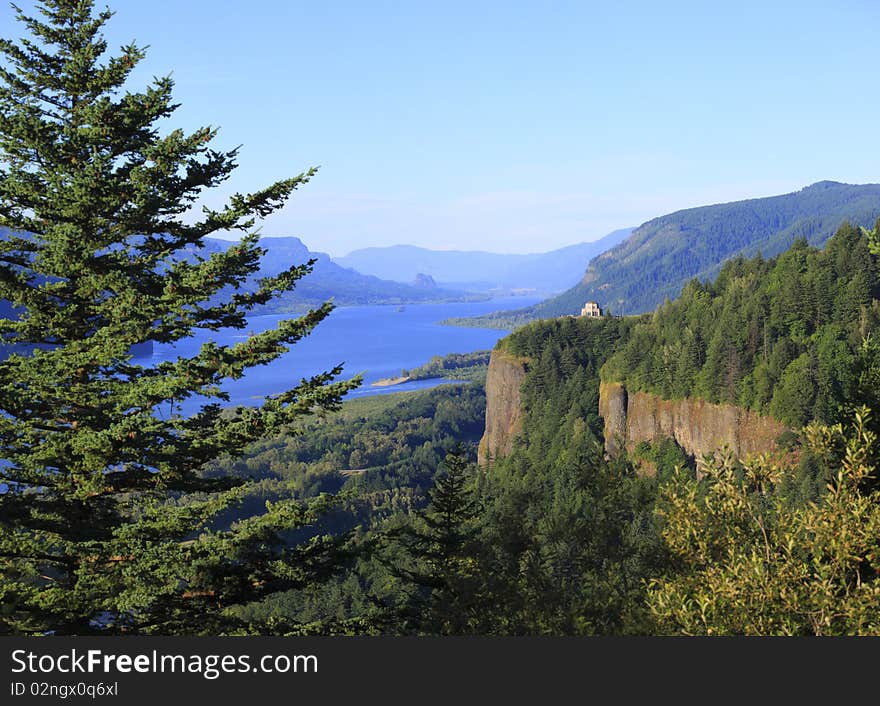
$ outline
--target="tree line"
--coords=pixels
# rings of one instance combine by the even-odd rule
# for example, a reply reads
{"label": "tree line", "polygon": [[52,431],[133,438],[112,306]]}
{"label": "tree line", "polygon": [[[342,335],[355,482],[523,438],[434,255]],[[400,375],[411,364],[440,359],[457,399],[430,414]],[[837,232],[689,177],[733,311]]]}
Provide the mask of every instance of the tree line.
{"label": "tree line", "polygon": [[837,419],[845,402],[853,397],[864,362],[863,343],[876,337],[880,319],[880,291],[877,256],[872,250],[878,233],[844,223],[821,251],[800,240],[777,258],[736,258],[725,263],[713,282],[690,281],[675,300],[664,303],[653,314],[642,317],[626,344],[608,361],[602,373],[604,379],[624,382],[634,390],[650,391],[668,399],[699,397],[715,403],[730,403],[772,416],[796,428],[815,418],[830,423]]}
{"label": "tree line", "polygon": [[[36,18],[15,10],[29,40],[0,40],[0,299],[10,304],[0,319],[0,336],[10,351],[0,365],[0,634],[71,634],[850,634],[877,633],[880,565],[876,422],[880,359],[876,338],[878,233],[845,226],[822,253],[800,243],[775,261],[736,259],[711,284],[691,283],[680,300],[644,319],[558,320],[528,326],[500,344],[530,361],[523,390],[525,426],[511,454],[479,470],[472,462],[483,394],[479,387],[449,388],[381,406],[341,409],[342,398],[359,383],[334,366],[255,406],[226,409],[222,382],[275,359],[310,333],[333,309],[329,302],[229,346],[207,342],[195,354],[147,366],[132,358],[131,347],[150,341],[175,342],[199,331],[247,327],[247,314],[295,287],[315,263],[307,262],[245,287],[262,257],[255,223],[276,210],[315,174],[313,168],[185,219],[188,209],[234,171],[238,152],[214,149],[215,129],[159,131],[175,109],[170,78],[157,78],[142,92],[123,88],[145,51],[132,43],[110,57],[101,30],[113,14],[86,0],[41,0]],[[802,425],[781,456],[742,461],[719,454],[698,478],[663,447],[653,451],[664,472],[640,477],[627,457],[605,458],[597,409],[599,371],[671,394],[698,394],[776,413]],[[224,250],[193,257],[212,233],[241,231],[242,241]],[[179,402],[197,395],[206,400],[195,414],[183,415]]]}

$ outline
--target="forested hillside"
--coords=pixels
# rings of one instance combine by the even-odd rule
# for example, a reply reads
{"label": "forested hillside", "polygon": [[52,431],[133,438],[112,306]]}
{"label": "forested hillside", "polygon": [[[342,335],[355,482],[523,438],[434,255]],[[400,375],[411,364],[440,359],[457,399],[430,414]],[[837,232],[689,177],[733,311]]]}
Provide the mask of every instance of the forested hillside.
{"label": "forested hillside", "polygon": [[[342,492],[340,510],[327,518],[322,530],[340,531],[361,523],[353,539],[354,563],[327,584],[279,596],[263,604],[240,609],[243,618],[291,627],[311,623],[335,632],[527,634],[585,634],[647,631],[648,617],[641,578],[650,575],[662,554],[651,514],[655,480],[638,478],[623,458],[609,466],[603,459],[600,419],[597,414],[599,367],[625,336],[631,321],[562,319],[528,326],[503,342],[510,352],[532,359],[525,391],[527,430],[513,454],[478,476],[466,466],[468,454],[448,459],[446,474],[436,475],[439,461],[454,439],[472,443],[482,433],[483,393],[479,386],[448,387],[420,393],[347,403],[340,415],[311,424],[302,436],[275,439],[252,446],[243,457],[215,465],[209,472],[261,478],[262,495],[251,497],[250,504],[292,493],[303,498],[322,492]],[[446,499],[450,534],[444,539],[440,530],[413,543],[411,532],[421,532],[426,490],[458,472],[457,491]],[[446,559],[425,552],[441,551]]]}
{"label": "forested hillside", "polygon": [[530,320],[577,313],[587,300],[595,300],[615,314],[633,314],[651,311],[666,298],[675,298],[690,279],[710,280],[717,275],[723,262],[736,256],[751,257],[759,253],[766,257],[778,255],[800,238],[817,247],[822,246],[844,221],[869,228],[880,215],[880,184],[852,185],[826,181],[817,183],[791,194],[688,209],[654,219],[638,227],[627,240],[592,261],[581,282],[563,294],[530,307],[471,320],[473,325],[520,325]]}
{"label": "forested hillside", "polygon": [[[822,252],[800,242],[776,260],[739,259],[727,264],[714,283],[689,285],[678,302],[667,304],[651,315],[593,320],[566,317],[527,325],[497,344],[504,352],[527,362],[521,393],[524,421],[513,451],[478,471],[468,463],[468,451],[441,458],[459,438],[473,443],[481,428],[482,390],[469,386],[348,404],[340,416],[313,423],[302,437],[282,437],[253,446],[244,457],[213,466],[212,472],[261,477],[264,494],[250,501],[342,491],[337,510],[326,516],[318,531],[337,532],[358,526],[348,543],[351,563],[329,581],[236,609],[238,617],[286,632],[429,634],[860,634],[880,631],[873,591],[876,561],[880,506],[874,480],[876,422],[857,405],[878,403],[880,356],[869,335],[876,324],[877,240],[858,229],[844,225]],[[827,414],[828,425],[811,424],[788,441],[793,449],[782,465],[721,455],[704,466],[699,480],[674,441],[637,449],[658,471],[653,477],[639,475],[627,454],[606,458],[598,409],[599,371],[618,374],[668,395],[697,393],[702,370],[679,376],[678,367],[695,358],[667,346],[694,346],[688,335],[704,336],[705,362],[715,358],[716,337],[744,347],[740,377],[717,387],[716,395],[741,394],[751,361],[758,368],[788,350],[791,364],[803,355],[816,355],[815,377],[782,367],[770,390],[769,405],[790,379],[816,385],[808,414]],[[637,369],[620,367],[656,346]],[[825,380],[818,372],[834,367],[839,377]],[[754,570],[769,578],[752,582]]]}
{"label": "forested hillside", "polygon": [[481,385],[447,385],[428,390],[365,398],[346,402],[340,412],[313,421],[298,434],[283,434],[251,445],[240,456],[221,460],[205,468],[205,474],[213,476],[227,475],[260,479],[262,492],[267,496],[309,498],[324,493],[356,489],[360,495],[359,505],[371,508],[368,514],[422,503],[424,490],[430,485],[440,463],[448,452],[458,444],[475,445],[483,430],[484,394]]}
{"label": "forested hillside", "polygon": [[[880,349],[870,331],[876,326],[878,230],[869,234],[845,224],[823,252],[800,242],[775,261],[739,259],[725,267],[715,283],[689,286],[680,300],[646,316],[596,321],[561,319],[530,324],[498,344],[531,362],[521,393],[526,416],[518,443],[508,456],[493,463],[483,484],[480,547],[474,554],[496,591],[482,609],[515,617],[505,626],[531,633],[598,633],[804,635],[876,634],[880,629],[877,583],[880,494],[877,490],[877,419],[863,405],[877,409],[880,386]],[[806,354],[811,365],[780,369],[780,378],[767,382],[771,406],[777,392],[804,384],[803,400],[783,395],[775,403],[808,421],[816,414],[826,423],[811,422],[788,441],[790,453],[783,457],[739,460],[722,452],[706,463],[698,479],[673,441],[637,449],[657,470],[655,477],[636,476],[625,453],[608,461],[601,452],[595,370],[622,372],[621,361],[645,362],[629,371],[628,384],[638,375],[670,394],[694,394],[701,374],[677,376],[677,366],[688,364],[687,337],[699,330],[705,335],[705,360],[716,359],[717,340],[741,344],[758,367],[786,354],[792,364]],[[747,388],[748,364],[743,361],[738,379],[704,368],[703,379],[718,396]]]}
{"label": "forested hillside", "polygon": [[[312,427],[306,438],[265,443],[231,466],[235,473],[256,474],[306,495],[347,488],[344,512],[328,517],[326,528],[362,527],[352,539],[353,564],[328,583],[240,609],[242,618],[289,627],[312,623],[321,631],[411,634],[834,634],[875,633],[880,627],[860,562],[872,567],[880,509],[869,473],[876,462],[876,421],[858,405],[877,405],[880,357],[870,335],[877,324],[877,236],[845,224],[822,251],[800,242],[775,260],[737,258],[725,266],[714,283],[690,283],[679,299],[646,316],[594,320],[566,317],[529,324],[499,342],[498,347],[527,366],[521,393],[523,428],[509,453],[477,471],[459,454],[440,466],[438,453],[458,435],[470,441],[479,426],[469,414],[455,414],[457,398],[473,411],[474,388],[438,390],[363,418]],[[655,442],[609,460],[604,453],[598,398],[600,372],[666,396],[703,394],[714,399],[784,410],[796,430],[782,465],[721,455],[705,463],[698,481],[689,460],[674,441]],[[747,580],[755,561],[771,578],[761,583]],[[636,473],[635,456],[657,469],[651,477]],[[756,378],[768,386],[760,399],[752,382]],[[785,550],[794,540],[803,554]]]}
{"label": "forested hillside", "polygon": [[564,318],[526,326],[499,343],[509,353],[529,359],[528,372],[522,387],[523,429],[509,456],[494,461],[486,472],[480,560],[492,594],[486,612],[507,618],[494,630],[513,634],[603,634],[651,632],[643,580],[658,571],[664,557],[652,511],[657,479],[639,478],[625,457],[606,462],[602,442],[602,421],[598,414],[599,368],[627,337],[632,320],[607,318],[599,320]]}
{"label": "forested hillside", "polygon": [[336,496],[332,508],[310,532],[319,538],[354,531],[349,549],[352,562],[327,583],[275,596],[267,602],[242,607],[236,612],[249,621],[276,621],[278,632],[305,630],[355,632],[374,629],[387,618],[376,613],[376,596],[393,604],[399,588],[381,565],[371,559],[372,544],[388,524],[397,524],[426,504],[428,492],[448,452],[461,449],[465,461],[474,456],[476,444],[483,431],[485,399],[481,384],[445,385],[429,390],[362,398],[345,402],[339,412],[313,421],[296,434],[282,434],[251,445],[239,456],[222,459],[203,469],[206,476],[254,479],[253,490],[237,505],[222,515],[220,522],[228,524],[259,512],[265,502],[294,498],[306,504],[329,492]]}
{"label": "forested hillside", "polygon": [[858,383],[862,342],[880,328],[880,270],[875,245],[865,230],[846,223],[820,251],[801,239],[776,259],[738,257],[725,263],[714,282],[690,281],[676,300],[664,304],[634,327],[628,343],[610,359],[603,370],[604,379],[626,383],[629,389],[648,391],[666,398],[698,397],[713,402],[734,404],[774,417],[796,429],[814,419],[827,423],[836,420],[846,399],[851,398]]}
{"label": "forested hillside", "polygon": [[[794,194],[686,210],[651,220],[617,248],[593,261],[580,285],[549,303],[483,321],[505,326],[544,316],[498,342],[486,365],[485,351],[435,357],[408,376],[459,375],[476,381],[397,395],[345,400],[364,380],[332,362],[240,406],[226,385],[286,356],[330,315],[333,305],[448,299],[425,271],[416,288],[346,271],[294,238],[258,240],[259,226],[317,174],[315,166],[241,193],[216,192],[237,170],[239,150],[222,148],[214,120],[175,129],[174,83],[169,73],[137,88],[147,51],[133,41],[109,54],[103,27],[115,14],[89,0],[36,0],[33,17],[13,4],[14,38],[0,40],[0,347],[0,400],[0,637],[328,635],[880,635],[880,185],[815,184]],[[454,131],[392,108],[406,76],[370,70],[377,33],[346,49],[375,78],[368,91],[382,102],[381,121],[358,120],[385,169],[366,152],[347,175],[313,204],[337,192],[332,215],[351,216],[386,202],[440,216],[420,194],[435,193],[447,212],[432,225],[461,222],[459,206],[522,205],[556,211],[545,224],[582,222],[582,198],[543,190],[538,182],[556,166],[564,176],[613,161],[629,177],[627,158],[664,142],[666,123],[643,90],[642,146],[612,111],[598,116],[620,136],[588,120],[589,103],[570,103],[559,122],[558,95],[591,98],[591,60],[565,51],[569,75],[548,83],[555,47],[522,44],[514,26],[470,15],[454,25],[479,28],[444,52],[401,13],[386,17],[363,17],[428,50],[402,66],[431,90],[399,96],[407,106],[423,105],[446,128],[457,125],[443,103],[468,107]],[[606,85],[628,93],[650,80],[658,96],[674,96],[677,132],[708,124],[689,102],[761,105],[760,124],[737,134],[739,122],[710,121],[728,140],[674,150],[682,165],[709,154],[725,179],[740,144],[792,154],[767,120],[802,135],[848,131],[855,153],[811,141],[818,161],[838,158],[836,169],[864,173],[871,109],[811,111],[791,102],[716,81],[717,96],[657,82],[637,62]],[[811,29],[848,31],[847,49],[875,50],[869,21],[859,37],[849,16],[840,24],[769,22],[771,53],[751,56],[760,73],[781,55],[803,64],[813,93],[824,96],[819,73],[853,96],[872,96],[869,80],[807,42]],[[236,670],[260,687],[317,664],[317,654],[283,655],[274,658],[166,655],[150,669],[230,684]],[[399,193],[398,169],[404,122],[431,136],[418,158],[442,177],[471,175],[461,199],[443,193],[446,178]],[[340,123],[329,113],[262,142],[281,156],[335,145],[350,155]],[[622,14],[622,27],[657,64],[657,78],[680,69],[659,59],[675,38],[664,7],[642,33]],[[504,115],[473,110],[468,85],[447,73],[450,55],[474,77],[485,106],[545,106],[492,136]],[[582,45],[581,17],[545,12],[521,22],[529,42],[542,34],[562,48],[569,27]],[[329,88],[350,96],[315,57],[298,106],[325,104]],[[560,151],[568,164],[547,162],[554,141],[568,145],[585,135],[602,136],[604,155]],[[557,685],[560,663],[526,659],[549,695]],[[23,673],[61,673],[61,664],[22,650]],[[765,433],[767,445],[730,445],[746,418]],[[309,310],[246,333],[253,313],[304,311]],[[616,174],[592,168],[596,186],[613,207]],[[747,75],[735,50],[734,63],[701,66],[707,76]],[[149,361],[133,361],[131,353],[156,341],[174,352]],[[625,418],[626,444],[605,444],[613,416]],[[523,184],[496,197],[479,187],[501,177]],[[870,680],[861,666],[830,673],[836,682]],[[337,28],[320,13],[302,16],[305,31]],[[597,319],[572,316],[590,298],[607,312]],[[42,683],[60,698],[83,691],[74,684]],[[585,696],[595,691],[589,660],[580,655]],[[425,330],[416,328],[388,335],[389,350]],[[313,53],[278,22],[297,58]],[[517,58],[529,63],[538,82],[520,81]],[[682,411],[726,402],[723,416]],[[393,678],[403,668],[391,659],[374,676]],[[506,443],[476,445],[496,425]],[[580,249],[550,257],[568,269]],[[709,432],[688,446],[682,427]],[[684,32],[721,40],[691,21]],[[260,36],[260,22],[231,34]],[[564,25],[541,27],[544,17],[559,14]],[[592,105],[623,105],[622,92]],[[211,25],[212,46],[231,46]],[[829,123],[837,115],[858,116],[865,122]],[[510,212],[532,234],[526,210]],[[498,400],[510,414],[489,417]],[[432,689],[429,676],[409,698]],[[262,136],[255,122],[240,137]],[[210,238],[240,232],[237,243]],[[635,404],[650,396],[670,405]]]}

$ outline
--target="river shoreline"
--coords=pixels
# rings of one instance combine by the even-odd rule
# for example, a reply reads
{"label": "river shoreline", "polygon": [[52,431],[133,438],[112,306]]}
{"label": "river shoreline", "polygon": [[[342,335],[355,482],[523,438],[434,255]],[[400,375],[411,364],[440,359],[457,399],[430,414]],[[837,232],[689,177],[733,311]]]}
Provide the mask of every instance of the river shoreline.
{"label": "river shoreline", "polygon": [[[221,401],[221,406],[258,405],[267,397],[281,394],[301,381],[340,365],[343,371],[338,379],[348,379],[360,374],[363,384],[347,393],[346,399],[428,388],[455,381],[444,379],[422,379],[409,373],[437,356],[490,350],[506,332],[496,330],[442,326],[437,323],[450,317],[480,315],[511,307],[511,298],[459,304],[408,305],[403,313],[389,306],[338,307],[308,335],[271,363],[251,369],[240,379],[225,381],[222,388],[230,397]],[[206,331],[171,344],[155,344],[153,357],[147,360],[153,365],[197,354],[203,345],[209,341],[216,345],[234,345],[240,341],[244,332],[237,329],[222,329],[217,331]],[[280,315],[257,315],[248,318],[248,328],[257,333],[277,325],[284,317]],[[204,403],[204,399],[190,399],[183,404],[187,412],[194,412]],[[529,304],[524,298],[516,298],[516,303]],[[391,379],[395,384],[374,384]]]}
{"label": "river shoreline", "polygon": [[371,387],[389,387],[399,385],[410,381],[412,379],[406,375],[405,377],[388,378],[384,378],[377,381],[371,383]]}

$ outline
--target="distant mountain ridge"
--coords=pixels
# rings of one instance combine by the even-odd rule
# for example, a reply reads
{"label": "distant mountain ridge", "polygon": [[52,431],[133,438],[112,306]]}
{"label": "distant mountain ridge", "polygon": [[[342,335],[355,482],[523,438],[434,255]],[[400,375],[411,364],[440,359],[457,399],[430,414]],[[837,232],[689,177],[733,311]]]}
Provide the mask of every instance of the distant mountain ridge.
{"label": "distant mountain ridge", "polygon": [[[880,184],[855,185],[823,181],[789,194],[686,209],[653,219],[635,229],[626,240],[593,260],[579,283],[564,293],[528,308],[494,314],[492,318],[520,324],[537,319],[577,313],[586,301],[594,300],[614,314],[633,314],[652,311],[668,297],[675,298],[687,282],[694,278],[705,280],[716,276],[725,260],[741,255],[748,257],[759,252],[766,257],[776,256],[791,246],[796,239],[804,237],[810,245],[822,247],[844,221],[870,228],[880,215]],[[480,325],[492,324],[482,317]]]}
{"label": "distant mountain ridge", "polygon": [[466,286],[477,289],[506,288],[532,289],[550,293],[563,291],[578,281],[590,259],[622,242],[632,231],[631,227],[615,231],[595,241],[581,243],[544,253],[522,254],[504,254],[481,251],[443,251],[405,245],[359,249],[343,257],[333,258],[334,263],[389,280],[411,283],[420,274],[430,275],[437,283],[455,287]]}
{"label": "distant mountain ridge", "polygon": [[[332,261],[327,253],[311,251],[299,238],[290,236],[273,237],[266,236],[260,239],[260,246],[267,251],[260,264],[260,269],[245,286],[252,289],[257,287],[256,280],[262,277],[276,275],[294,265],[302,264],[312,259],[316,260],[313,271],[298,281],[293,291],[284,293],[260,309],[260,313],[281,312],[300,312],[331,299],[339,306],[378,304],[394,304],[473,300],[479,296],[438,287],[426,287],[424,281],[419,284],[388,281],[341,267]],[[197,254],[207,258],[211,253],[224,251],[236,241],[208,237],[204,239],[204,245]],[[197,253],[195,246],[181,252],[176,256],[194,261]],[[0,298],[0,317],[9,316],[12,311],[10,304]],[[9,230],[0,227],[0,241],[8,236]]]}
{"label": "distant mountain ridge", "polygon": [[[342,267],[331,260],[328,254],[310,250],[299,238],[291,236],[265,237],[260,238],[260,246],[267,250],[256,277],[276,275],[293,265],[304,263],[313,258],[317,260],[311,273],[298,281],[294,290],[283,294],[268,306],[273,310],[296,310],[315,305],[332,298],[337,305],[422,303],[443,300],[462,300],[469,297],[465,293],[441,288],[428,288],[412,284],[384,280],[375,276],[362,274],[352,269]],[[209,252],[227,248],[234,242],[213,238],[205,238],[205,250]]]}

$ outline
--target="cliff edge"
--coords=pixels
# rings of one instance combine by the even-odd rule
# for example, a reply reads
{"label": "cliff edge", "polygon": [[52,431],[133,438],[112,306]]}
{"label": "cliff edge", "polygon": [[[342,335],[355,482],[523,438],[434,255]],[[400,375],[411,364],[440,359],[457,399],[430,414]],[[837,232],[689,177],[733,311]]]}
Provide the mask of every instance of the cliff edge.
{"label": "cliff edge", "polygon": [[491,355],[487,373],[486,386],[486,420],[485,431],[479,445],[478,456],[478,463],[482,466],[488,465],[492,460],[506,455],[511,451],[514,439],[522,427],[522,406],[520,389],[527,372],[527,359],[512,355],[500,348],[496,348]]}
{"label": "cliff edge", "polygon": [[604,433],[606,451],[613,456],[623,447],[631,451],[640,441],[652,442],[671,437],[690,455],[700,461],[705,454],[712,454],[726,444],[737,458],[776,450],[776,439],[789,428],[774,419],[730,404],[713,404],[700,399],[667,400],[646,392],[628,392],[624,384],[603,381],[600,385],[599,412],[605,422]]}

